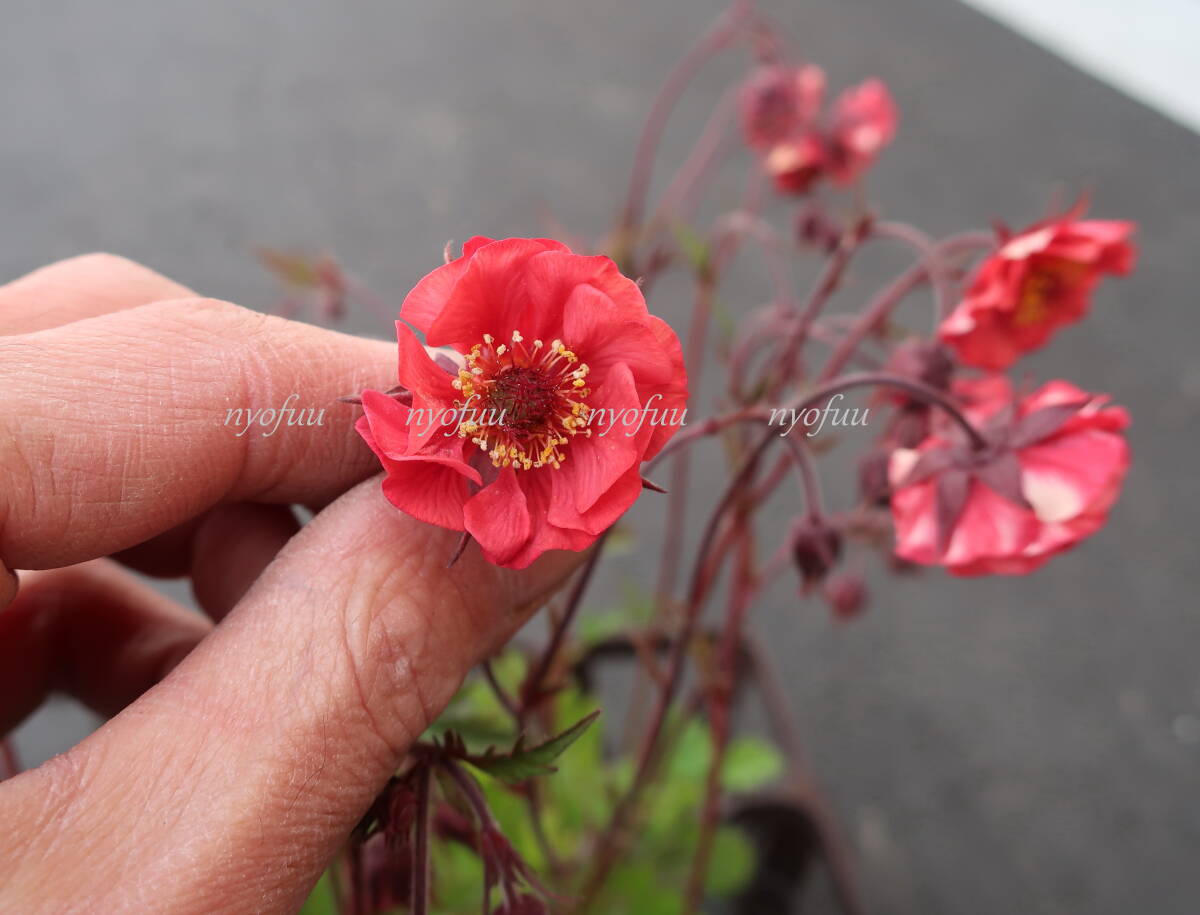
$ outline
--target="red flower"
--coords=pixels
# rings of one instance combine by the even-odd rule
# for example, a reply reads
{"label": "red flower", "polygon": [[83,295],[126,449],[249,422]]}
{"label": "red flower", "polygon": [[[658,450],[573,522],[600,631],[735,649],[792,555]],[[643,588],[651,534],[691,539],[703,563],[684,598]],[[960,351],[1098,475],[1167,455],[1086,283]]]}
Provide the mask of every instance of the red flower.
{"label": "red flower", "polygon": [[981,451],[955,441],[938,431],[915,449],[897,449],[891,456],[890,475],[894,489],[891,504],[897,539],[896,552],[902,559],[925,564],[941,564],[957,575],[1024,574],[1094,533],[1103,525],[1116,498],[1129,463],[1129,448],[1122,433],[1130,421],[1124,408],[1106,406],[1106,396],[1087,394],[1065,381],[1052,381],[1015,404],[1007,378],[995,376],[957,386],[959,391],[975,402],[967,406],[968,415],[981,424],[989,445]]}
{"label": "red flower", "polygon": [[1075,211],[1063,217],[1039,223],[1004,241],[998,251],[983,262],[964,299],[941,324],[938,337],[955,349],[962,362],[985,369],[1000,370],[1012,364],[1022,354],[1044,345],[1058,328],[1084,318],[1089,306],[1091,293],[1103,273],[1126,274],[1132,269],[1136,251],[1127,240],[1135,228],[1131,222],[1079,220]]}
{"label": "red flower", "polygon": [[384,494],[396,507],[423,521],[472,534],[492,563],[521,569],[549,549],[584,550],[634,502],[641,490],[640,463],[656,454],[681,424],[688,390],[679,340],[665,322],[649,314],[640,291],[607,257],[576,255],[559,242],[542,239],[490,239],[478,236],[465,243],[462,256],[425,276],[404,300],[400,316],[425,334],[429,345],[453,347],[462,364],[452,373],[429,356],[409,327],[398,321],[399,381],[412,395],[411,406],[376,391],[363,392],[364,415],[356,426],[385,467]]}
{"label": "red flower", "polygon": [[[748,140],[753,145],[765,145],[762,140],[771,139],[763,159],[764,168],[773,177],[778,188],[788,193],[805,194],[817,179],[827,175],[836,185],[850,185],[871,165],[878,154],[894,137],[898,119],[897,109],[884,83],[873,78],[857,87],[844,92],[836,101],[827,124],[816,124],[813,117],[791,119],[792,131],[787,135],[762,128],[765,123],[776,125],[785,119],[743,118]],[[759,126],[751,131],[751,122]]]}
{"label": "red flower", "polygon": [[766,64],[758,68],[743,85],[740,95],[742,126],[748,145],[756,149],[767,149],[800,133],[813,123],[821,105],[825,84],[825,75],[822,69],[814,65],[791,66],[779,64]]}
{"label": "red flower", "polygon": [[828,163],[827,152],[821,136],[815,132],[808,132],[773,146],[763,159],[763,166],[772,177],[778,189],[788,193],[800,195],[807,193],[813,185],[826,171]]}
{"label": "red flower", "polygon": [[834,105],[829,141],[828,169],[832,180],[839,185],[850,185],[871,165],[878,153],[894,139],[898,120],[898,112],[887,86],[879,79],[869,79],[859,86],[843,92]]}

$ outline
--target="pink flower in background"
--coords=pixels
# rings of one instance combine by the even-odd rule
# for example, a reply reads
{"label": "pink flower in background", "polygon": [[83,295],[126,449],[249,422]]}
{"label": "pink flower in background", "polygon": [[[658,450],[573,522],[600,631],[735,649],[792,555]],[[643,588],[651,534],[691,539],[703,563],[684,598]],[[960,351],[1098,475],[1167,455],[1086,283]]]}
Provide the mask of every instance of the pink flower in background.
{"label": "pink flower in background", "polygon": [[492,563],[521,569],[548,549],[583,550],[631,506],[642,489],[640,464],[656,454],[682,423],[688,383],[678,340],[666,322],[648,313],[641,291],[605,256],[579,256],[558,241],[475,237],[464,245],[462,256],[426,275],[404,300],[400,317],[424,333],[430,346],[450,346],[461,358],[453,373],[430,357],[407,325],[398,322],[400,383],[412,394],[411,406],[376,391],[363,392],[364,415],[356,427],[385,467],[384,495],[397,507],[422,521],[472,534]]}
{"label": "pink flower in background", "polygon": [[880,151],[894,139],[898,121],[898,110],[886,85],[880,79],[871,79],[841,94],[834,105],[828,143],[828,168],[831,180],[840,185],[850,185],[872,164]]}
{"label": "pink flower in background", "polygon": [[792,194],[806,194],[818,179],[826,176],[837,185],[851,185],[868,169],[882,149],[894,139],[899,114],[885,83],[873,78],[841,94],[826,117],[820,117],[825,75],[817,66],[793,67],[774,65],[761,68],[743,87],[742,102],[743,129],[748,144],[762,153],[763,166],[780,190]]}
{"label": "pink flower in background", "polygon": [[739,99],[743,131],[748,145],[756,149],[767,149],[794,136],[810,127],[816,119],[822,102],[825,85],[825,74],[821,68],[814,65],[793,66],[780,64],[764,64],[754,71],[741,88]]}
{"label": "pink flower in background", "polygon": [[1126,221],[1079,220],[1072,212],[1064,217],[1039,223],[1003,241],[1000,249],[983,262],[962,301],[939,327],[939,339],[954,348],[961,362],[984,369],[1003,370],[1022,355],[1045,344],[1058,328],[1082,319],[1088,311],[1092,292],[1103,273],[1126,274],[1134,267],[1135,250],[1128,240],[1136,226]]}
{"label": "pink flower in background", "polygon": [[1129,448],[1122,432],[1130,422],[1125,409],[1106,405],[1107,397],[1087,393],[1064,381],[1052,381],[1015,403],[1008,379],[994,376],[955,386],[967,400],[966,413],[982,427],[989,445],[980,451],[955,441],[947,434],[936,433],[914,449],[898,449],[892,453],[889,470],[893,489],[891,505],[896,534],[896,554],[904,560],[925,564],[940,564],[956,575],[1025,574],[1097,531],[1106,521],[1129,465]]}
{"label": "pink flower in background", "polygon": [[763,159],[763,166],[773,179],[777,188],[787,193],[800,195],[808,192],[816,181],[824,175],[828,164],[827,152],[820,136],[814,132],[808,132],[773,146]]}

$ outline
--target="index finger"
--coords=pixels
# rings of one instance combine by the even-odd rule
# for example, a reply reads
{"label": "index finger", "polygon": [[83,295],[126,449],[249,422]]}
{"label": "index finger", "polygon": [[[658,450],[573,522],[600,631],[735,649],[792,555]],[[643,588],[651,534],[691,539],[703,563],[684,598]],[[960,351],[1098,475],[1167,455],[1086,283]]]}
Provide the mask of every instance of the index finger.
{"label": "index finger", "polygon": [[131,547],[225,500],[324,503],[374,471],[375,459],[353,431],[351,408],[336,402],[339,396],[366,387],[390,387],[396,378],[394,344],[363,339],[273,317],[214,300],[193,299],[142,306],[28,334],[0,338],[0,560],[10,568],[47,568],[73,564]]}
{"label": "index finger", "polygon": [[93,253],[74,257],[47,265],[24,276],[0,286],[0,335],[27,333],[62,325],[81,319],[135,307],[153,302],[195,296],[193,291],[142,265],[120,256],[104,253]]}

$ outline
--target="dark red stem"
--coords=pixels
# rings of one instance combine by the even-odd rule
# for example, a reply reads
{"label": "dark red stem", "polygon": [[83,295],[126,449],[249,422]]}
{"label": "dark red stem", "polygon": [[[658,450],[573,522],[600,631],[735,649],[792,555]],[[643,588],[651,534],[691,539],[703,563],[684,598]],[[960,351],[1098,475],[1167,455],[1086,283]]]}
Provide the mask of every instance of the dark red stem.
{"label": "dark red stem", "polygon": [[415,775],[415,818],[412,854],[412,885],[411,912],[415,915],[428,915],[430,902],[431,867],[429,849],[430,803],[430,787],[431,771],[428,763],[419,766]]}

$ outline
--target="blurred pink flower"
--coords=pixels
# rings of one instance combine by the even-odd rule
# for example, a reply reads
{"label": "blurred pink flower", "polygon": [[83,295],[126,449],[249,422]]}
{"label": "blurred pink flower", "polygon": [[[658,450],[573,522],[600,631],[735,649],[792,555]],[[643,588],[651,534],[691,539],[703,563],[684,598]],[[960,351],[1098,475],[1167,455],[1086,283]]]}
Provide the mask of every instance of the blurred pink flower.
{"label": "blurred pink flower", "polygon": [[[771,94],[764,89],[746,90],[745,98],[758,100],[752,105],[743,100],[743,125],[749,145],[764,150],[763,165],[781,191],[796,194],[806,193],[819,178],[827,176],[834,184],[845,186],[854,183],[871,165],[881,150],[893,140],[897,128],[898,112],[887,86],[879,79],[871,79],[840,94],[826,119],[818,118],[821,93],[809,93],[803,105],[798,101],[769,103],[764,100],[779,97],[799,98],[800,92],[794,89],[790,95],[779,88]],[[757,85],[753,78],[748,86]],[[765,86],[765,76],[759,79]]]}
{"label": "blurred pink flower", "polygon": [[825,77],[822,68],[810,64],[795,66],[779,64],[763,64],[754,71],[741,88],[739,97],[742,125],[747,144],[756,149],[767,149],[809,128],[817,117],[824,95]]}
{"label": "blurred pink flower", "polygon": [[1000,375],[963,383],[955,387],[968,398],[967,414],[982,426],[989,445],[980,451],[936,432],[916,448],[893,451],[889,468],[893,491],[891,502],[899,558],[923,564],[940,564],[957,575],[1025,574],[1094,533],[1105,523],[1129,465],[1129,449],[1123,433],[1130,419],[1123,408],[1106,405],[1106,396],[1089,394],[1064,381],[1052,381],[1015,403],[1009,382]]}
{"label": "blurred pink flower", "polygon": [[1056,219],[1044,221],[1004,240],[998,250],[983,262],[961,303],[943,321],[939,329],[940,340],[953,347],[962,363],[991,370],[1005,369],[1023,354],[1044,345],[1057,329],[1085,317],[1093,289],[1103,273],[1126,274],[1134,267],[1135,249],[1127,240],[1136,227],[1129,221],[1078,220],[1076,211]]}
{"label": "blurred pink flower", "polygon": [[833,182],[840,185],[850,185],[872,164],[880,151],[894,139],[898,122],[898,110],[886,85],[880,79],[869,79],[857,87],[844,91],[834,104],[828,143],[828,170]]}

